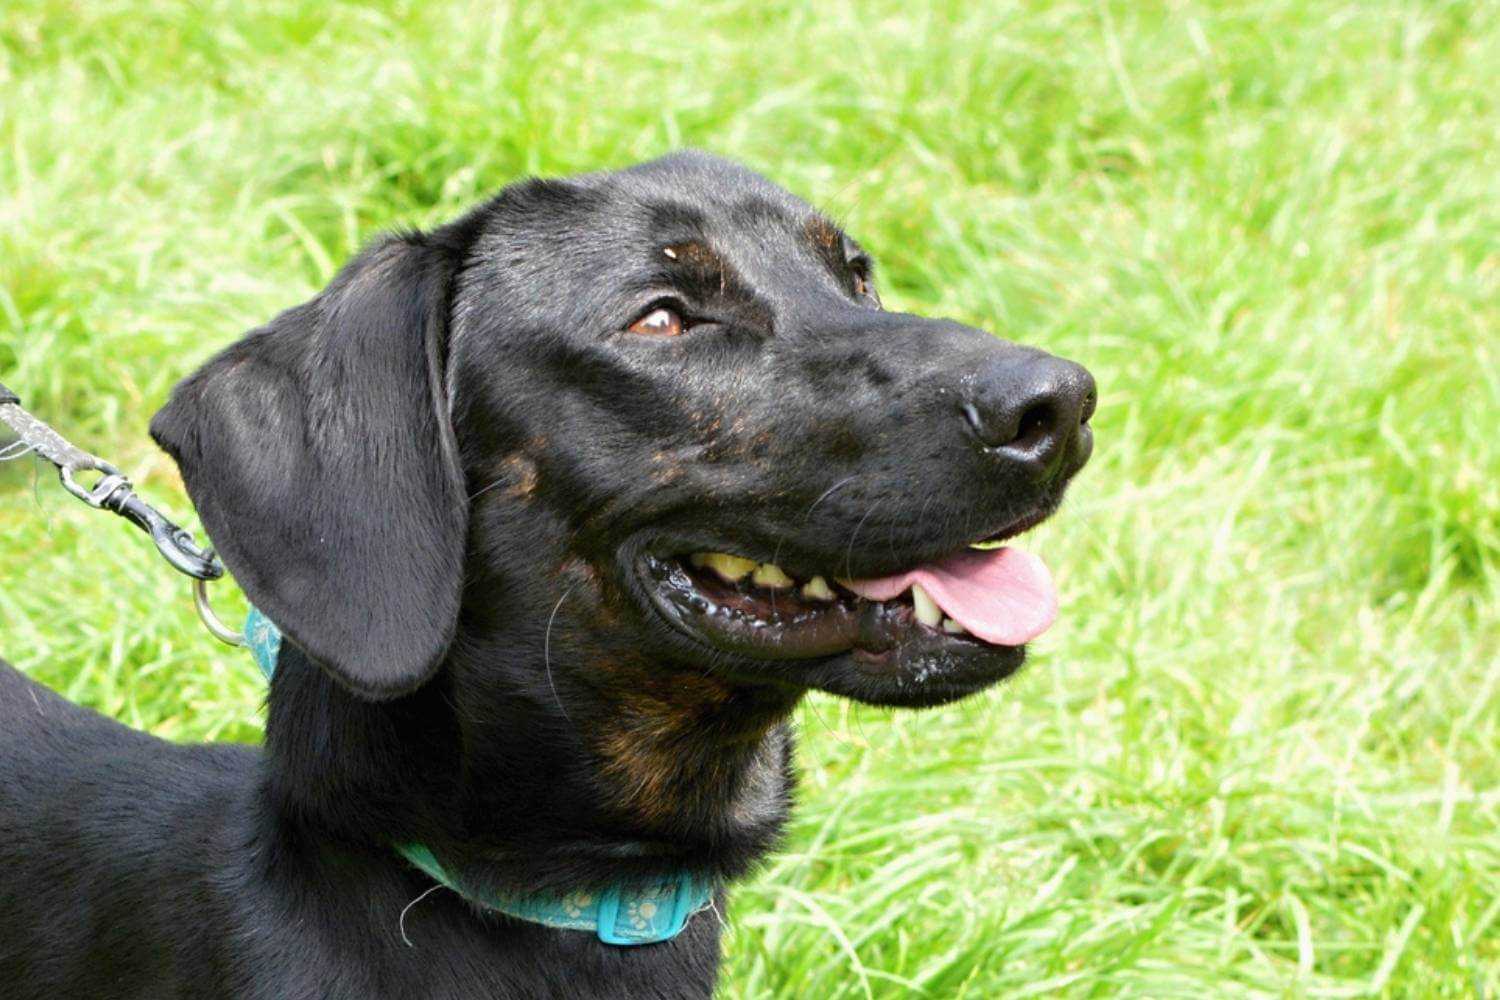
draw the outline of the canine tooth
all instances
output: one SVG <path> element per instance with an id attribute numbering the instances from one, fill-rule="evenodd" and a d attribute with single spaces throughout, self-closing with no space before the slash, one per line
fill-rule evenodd
<path id="1" fill-rule="evenodd" d="M 801 594 L 806 598 L 825 602 L 834 600 L 836 596 L 824 578 L 819 575 L 812 578 L 802 587 Z"/>
<path id="2" fill-rule="evenodd" d="M 911 588 L 916 617 L 922 624 L 937 628 L 943 618 L 943 612 L 928 593 L 918 584 L 913 584 Z"/>
<path id="3" fill-rule="evenodd" d="M 968 630 L 951 618 L 944 617 L 940 626 L 944 632 L 951 634 L 969 634 Z"/>
<path id="4" fill-rule="evenodd" d="M 795 581 L 784 573 L 777 565 L 766 563 L 756 567 L 752 576 L 752 582 L 759 586 L 774 589 L 783 589 L 793 586 Z"/>
<path id="5" fill-rule="evenodd" d="M 751 573 L 755 568 L 754 561 L 746 558 L 723 553 L 702 553 L 700 565 L 711 569 L 727 582 L 738 583 Z"/>

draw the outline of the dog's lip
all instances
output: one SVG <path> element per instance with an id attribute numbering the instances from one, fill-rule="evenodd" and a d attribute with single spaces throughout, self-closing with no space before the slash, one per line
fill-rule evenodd
<path id="1" fill-rule="evenodd" d="M 650 568 L 640 572 L 647 605 L 672 633 L 699 653 L 694 656 L 704 668 L 737 683 L 774 685 L 799 690 L 814 688 L 836 695 L 887 707 L 927 707 L 954 701 L 983 689 L 1014 673 L 1024 661 L 1026 647 L 993 645 L 969 636 L 947 634 L 916 622 L 911 603 L 863 601 L 840 589 L 839 613 L 845 616 L 823 648 L 790 650 L 772 634 L 743 632 L 738 635 L 712 634 L 692 619 L 696 616 L 669 600 L 652 584 Z M 640 565 L 671 573 L 676 565 L 642 554 Z"/>
<path id="2" fill-rule="evenodd" d="M 690 553 L 727 550 L 748 559 L 754 551 L 777 552 L 783 545 L 726 544 L 659 537 L 641 545 L 630 562 L 634 569 L 632 585 L 645 599 L 644 603 L 678 634 L 721 659 L 790 663 L 853 655 L 863 668 L 903 645 L 965 657 L 1022 647 L 984 641 L 946 620 L 940 625 L 918 622 L 911 590 L 884 601 L 870 600 L 841 585 L 825 571 L 808 573 L 800 567 L 811 560 L 786 560 L 786 564 L 799 579 L 797 586 L 774 591 L 728 582 L 709 570 L 689 566 Z M 861 567 L 860 578 L 900 572 L 950 557 L 969 547 L 994 547 L 1045 520 L 1057 505 L 1048 501 L 985 532 L 964 545 L 931 557 L 909 556 L 889 564 L 886 552 L 873 557 L 851 554 L 852 564 Z M 801 583 L 819 575 L 834 589 L 834 600 L 816 600 L 800 595 Z"/>

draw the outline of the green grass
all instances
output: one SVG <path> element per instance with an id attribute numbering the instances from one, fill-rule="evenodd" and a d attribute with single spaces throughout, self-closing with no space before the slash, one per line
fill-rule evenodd
<path id="1" fill-rule="evenodd" d="M 1500 977 L 1500 6 L 1454 0 L 903 3 L 563 4 L 134 3 L 9 0 L 0 16 L 0 378 L 80 443 L 117 459 L 148 493 L 181 514 L 188 508 L 169 462 L 149 445 L 145 423 L 172 383 L 227 340 L 313 293 L 360 244 L 382 228 L 439 221 L 514 177 L 617 166 L 690 144 L 741 158 L 836 214 L 879 256 L 889 305 L 959 317 L 1087 362 L 1102 387 L 1097 454 L 1066 509 L 1036 540 L 1064 587 L 1063 619 L 1015 683 L 954 708 L 917 716 L 858 709 L 819 696 L 802 712 L 804 792 L 787 850 L 733 898 L 724 997 L 1277 996 L 1495 997 Z M 260 685 L 246 657 L 214 646 L 195 622 L 184 587 L 131 531 L 90 514 L 21 461 L 0 467 L 0 650 L 22 669 L 84 703 L 174 740 L 258 737 Z"/>

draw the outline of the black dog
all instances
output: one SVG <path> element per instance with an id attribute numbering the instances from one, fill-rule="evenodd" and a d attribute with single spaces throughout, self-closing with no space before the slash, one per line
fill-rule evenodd
<path id="1" fill-rule="evenodd" d="M 383 240 L 351 262 L 324 292 L 229 347 L 178 388 L 151 428 L 179 464 L 208 531 L 246 594 L 287 635 L 270 691 L 265 748 L 170 745 L 69 704 L 0 663 L 0 996 L 30 998 L 704 997 L 713 992 L 721 922 L 707 907 L 669 941 L 635 947 L 515 918 L 472 901 L 490 897 L 547 899 L 686 878 L 722 893 L 774 845 L 790 805 L 792 774 L 788 713 L 810 687 L 881 705 L 932 706 L 984 689 L 1021 665 L 1024 642 L 1050 622 L 1056 601 L 1042 565 L 1015 549 L 969 549 L 1022 531 L 1050 514 L 1091 449 L 1092 380 L 1080 367 L 957 324 L 882 311 L 865 252 L 810 207 L 749 171 L 708 156 L 687 153 L 621 172 L 516 184 L 454 224 Z M 446 890 L 395 850 L 423 844 L 463 893 Z"/>

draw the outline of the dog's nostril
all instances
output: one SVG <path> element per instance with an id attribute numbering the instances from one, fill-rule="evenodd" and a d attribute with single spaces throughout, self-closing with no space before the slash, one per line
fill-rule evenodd
<path id="1" fill-rule="evenodd" d="M 1055 414 L 1050 404 L 1043 402 L 1030 407 L 1021 416 L 1014 438 L 1008 442 L 1003 442 L 1004 446 L 1030 451 L 1051 434 L 1055 421 Z"/>
<path id="2" fill-rule="evenodd" d="M 984 371 L 975 381 L 974 393 L 961 402 L 961 410 L 975 442 L 1009 467 L 1037 477 L 1052 476 L 1075 459 L 1091 435 L 1087 425 L 1097 405 L 1096 387 L 1090 373 L 1073 363 L 1046 356 L 1032 356 L 1019 361 L 1005 360 Z"/>
<path id="3" fill-rule="evenodd" d="M 1058 406 L 1049 395 L 1015 407 L 998 406 L 981 408 L 967 401 L 961 408 L 970 429 L 980 444 L 989 449 L 1028 454 L 1047 449 L 1049 441 L 1058 433 L 1060 418 Z"/>

